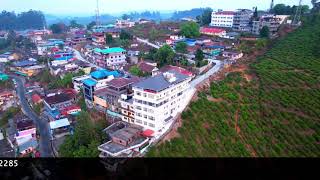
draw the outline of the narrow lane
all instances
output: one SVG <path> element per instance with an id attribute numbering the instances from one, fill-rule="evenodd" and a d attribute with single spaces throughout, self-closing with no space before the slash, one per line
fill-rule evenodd
<path id="1" fill-rule="evenodd" d="M 9 77 L 14 78 L 17 84 L 17 90 L 16 88 L 17 93 L 23 113 L 29 117 L 31 119 L 32 119 L 35 124 L 38 131 L 39 131 L 40 137 L 39 145 L 41 157 L 52 157 L 52 152 L 50 138 L 48 123 L 48 122 L 42 119 L 40 119 L 38 115 L 33 111 L 28 102 L 25 95 L 26 94 L 24 86 L 23 78 L 16 76 L 12 75 Z"/>

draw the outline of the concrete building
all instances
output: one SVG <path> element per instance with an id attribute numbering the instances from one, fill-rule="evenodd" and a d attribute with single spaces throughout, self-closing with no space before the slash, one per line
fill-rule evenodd
<path id="1" fill-rule="evenodd" d="M 270 34 L 275 34 L 278 30 L 279 26 L 280 28 L 280 23 L 282 19 L 279 17 L 272 15 L 265 15 L 258 18 L 260 19 L 256 21 L 252 21 L 252 30 L 251 30 L 253 34 L 259 35 L 260 34 L 260 30 L 265 26 L 267 26 L 269 29 Z"/>
<path id="2" fill-rule="evenodd" d="M 171 70 L 164 73 L 160 73 L 154 76 L 141 81 L 133 85 L 134 96 L 132 101 L 124 100 L 126 101 L 121 101 L 123 107 L 133 107 L 134 110 L 130 112 L 134 112 L 134 120 L 131 118 L 127 120 L 134 124 L 142 126 L 155 132 L 161 131 L 167 123 L 169 123 L 176 114 L 180 111 L 183 106 L 182 105 L 187 98 L 185 93 L 190 87 L 189 83 L 192 77 L 175 70 Z"/>
<path id="3" fill-rule="evenodd" d="M 98 71 L 92 72 L 90 75 L 91 77 L 87 79 L 82 80 L 83 84 L 83 88 L 84 96 L 87 101 L 92 103 L 94 100 L 94 95 L 95 91 L 102 89 L 107 87 L 107 83 L 115 78 L 119 77 L 122 75 L 117 71 L 99 70 Z"/>
<path id="4" fill-rule="evenodd" d="M 127 62 L 126 61 L 126 50 L 122 49 L 124 48 L 116 47 L 112 47 L 114 48 L 109 48 L 105 49 L 95 48 L 93 54 L 94 52 L 93 57 L 94 63 L 99 66 L 104 68 L 119 69 L 124 66 Z"/>
<path id="5" fill-rule="evenodd" d="M 105 45 L 105 37 L 104 33 L 96 32 L 98 33 L 93 33 L 91 37 L 92 39 L 92 44 L 96 46 L 101 46 Z"/>
<path id="6" fill-rule="evenodd" d="M 239 9 L 234 13 L 233 24 L 233 28 L 235 31 L 250 32 L 251 29 L 250 24 L 251 18 L 253 15 L 253 11 L 246 9 Z"/>
<path id="7" fill-rule="evenodd" d="M 114 27 L 119 28 L 121 29 L 122 28 L 129 28 L 134 26 L 135 24 L 136 23 L 129 20 L 131 19 L 123 20 L 121 19 L 116 21 L 116 26 Z"/>
<path id="8" fill-rule="evenodd" d="M 122 122 L 118 122 L 113 124 L 104 130 L 108 137 L 109 141 L 99 146 L 98 149 L 100 152 L 99 157 L 103 158 L 108 157 L 141 157 L 142 153 L 150 146 L 149 131 L 143 131 L 143 128 L 139 126 L 134 126 L 134 125 Z"/>
<path id="9" fill-rule="evenodd" d="M 233 25 L 234 13 L 233 11 L 218 11 L 216 12 L 212 12 L 211 18 L 211 22 L 210 26 L 220 27 L 231 28 L 232 28 Z"/>

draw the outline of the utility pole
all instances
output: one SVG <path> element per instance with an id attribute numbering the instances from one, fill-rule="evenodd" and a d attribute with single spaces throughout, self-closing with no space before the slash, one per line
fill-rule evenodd
<path id="1" fill-rule="evenodd" d="M 292 20 L 292 25 L 298 25 L 301 17 L 301 10 L 302 6 L 301 8 L 302 0 L 299 0 L 299 4 L 296 11 L 293 21 Z"/>

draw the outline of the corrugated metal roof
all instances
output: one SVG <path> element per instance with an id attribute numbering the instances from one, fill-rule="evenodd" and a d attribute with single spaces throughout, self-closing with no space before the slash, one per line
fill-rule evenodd
<path id="1" fill-rule="evenodd" d="M 113 53 L 119 53 L 127 51 L 122 48 L 118 47 L 112 47 L 114 48 L 109 48 L 105 49 L 95 48 L 94 51 L 100 53 L 106 54 Z"/>
<path id="2" fill-rule="evenodd" d="M 67 118 L 63 118 L 65 119 L 62 119 L 50 122 L 50 129 L 56 129 L 62 127 L 69 126 L 70 124 Z"/>
<path id="3" fill-rule="evenodd" d="M 170 70 L 166 72 L 173 73 L 176 79 L 175 81 L 171 82 L 167 81 L 165 77 L 164 78 L 163 73 L 157 75 L 146 79 L 139 82 L 133 85 L 133 87 L 140 88 L 146 90 L 152 90 L 158 92 L 159 92 L 171 86 L 171 85 L 179 83 L 190 77 L 181 73 L 176 70 Z"/>

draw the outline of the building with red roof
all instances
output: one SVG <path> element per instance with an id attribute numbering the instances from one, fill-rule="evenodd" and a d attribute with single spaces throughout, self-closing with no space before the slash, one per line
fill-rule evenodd
<path id="1" fill-rule="evenodd" d="M 226 35 L 226 30 L 219 28 L 207 27 L 203 27 L 201 28 L 200 29 L 200 33 L 203 34 L 207 35 L 216 36 L 222 37 Z"/>
<path id="2" fill-rule="evenodd" d="M 35 93 L 36 94 L 33 94 L 31 98 L 33 103 L 35 104 L 39 104 L 39 103 L 43 102 L 43 100 L 39 94 Z"/>

